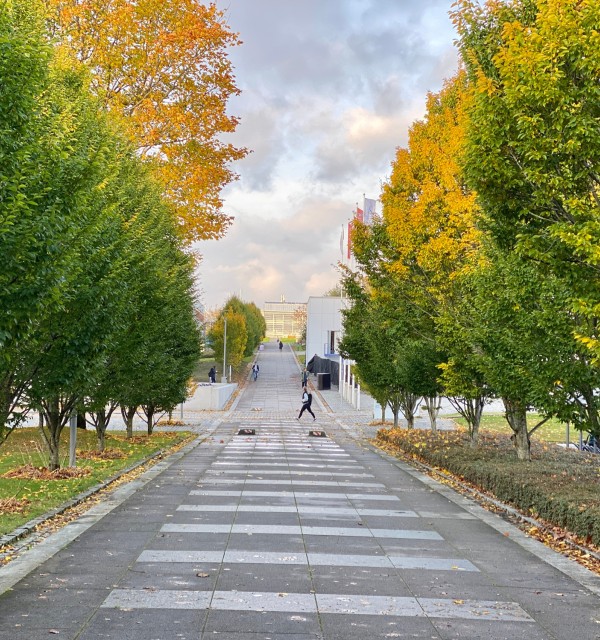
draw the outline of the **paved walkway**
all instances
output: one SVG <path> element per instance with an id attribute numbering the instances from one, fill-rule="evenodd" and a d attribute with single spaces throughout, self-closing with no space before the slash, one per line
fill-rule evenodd
<path id="1" fill-rule="evenodd" d="M 316 399 L 316 423 L 308 416 L 295 420 L 300 403 L 300 372 L 291 352 L 268 347 L 259 356 L 261 377 L 248 385 L 229 414 L 194 419 L 201 439 L 91 509 L 87 514 L 0 571 L 0 639 L 141 640 L 360 640 L 380 638 L 462 639 L 593 640 L 600 638 L 600 579 L 520 533 L 501 519 L 401 463 L 373 450 L 362 438 L 367 418 L 326 411 Z M 327 437 L 310 437 L 309 429 L 325 430 Z M 255 429 L 257 435 L 238 435 L 240 429 Z"/>

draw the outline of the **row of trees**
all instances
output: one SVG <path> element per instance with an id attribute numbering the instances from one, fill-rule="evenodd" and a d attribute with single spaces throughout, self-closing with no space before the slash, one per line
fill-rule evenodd
<path id="1" fill-rule="evenodd" d="M 256 350 L 266 334 L 266 322 L 259 308 L 253 303 L 244 302 L 236 296 L 232 296 L 225 304 L 219 313 L 218 317 L 208 333 L 208 338 L 217 359 L 224 351 L 226 329 L 226 350 L 228 363 L 235 367 L 239 367 L 245 357 L 251 356 Z"/>
<path id="2" fill-rule="evenodd" d="M 396 417 L 400 409 L 411 425 L 417 401 L 423 396 L 434 423 L 441 393 L 450 397 L 468 422 L 474 445 L 484 404 L 490 397 L 502 397 L 519 459 L 530 459 L 530 434 L 552 415 L 600 437 L 600 366 L 598 250 L 600 243 L 600 110 L 598 36 L 600 4 L 594 0 L 513 0 L 509 2 L 458 0 L 453 16 L 458 30 L 463 66 L 438 94 L 428 96 L 426 116 L 411 127 L 407 149 L 399 149 L 383 193 L 383 218 L 370 228 L 358 225 L 353 241 L 360 272 L 344 272 L 344 284 L 354 304 L 345 317 L 344 353 L 356 360 L 359 374 L 378 400 L 389 403 Z M 525 412 L 533 407 L 543 416 L 539 423 L 528 430 Z"/>
<path id="3" fill-rule="evenodd" d="M 47 3 L 60 19 L 35 0 L 0 1 L 0 316 L 0 445 L 31 409 L 42 413 L 51 468 L 59 468 L 59 438 L 73 411 L 88 412 L 96 426 L 101 448 L 111 414 L 120 406 L 130 431 L 136 410 L 144 408 L 150 434 L 158 410 L 169 410 L 186 397 L 187 383 L 200 353 L 200 334 L 194 318 L 194 258 L 185 251 L 186 242 L 200 235 L 218 235 L 227 223 L 219 217 L 216 189 L 225 176 L 212 181 L 211 136 L 226 128 L 208 115 L 225 100 L 206 79 L 213 72 L 231 80 L 229 67 L 212 59 L 214 46 L 221 52 L 230 39 L 211 40 L 225 30 L 213 6 L 199 9 L 195 2 Z M 109 11 L 121 12 L 119 20 L 157 20 L 164 27 L 164 50 L 136 40 L 138 31 L 109 24 Z M 184 112 L 202 110 L 207 135 L 189 126 L 185 131 L 157 130 L 177 126 L 176 107 Z M 190 55 L 199 74 L 192 83 L 180 59 L 166 45 Z M 132 67 L 136 54 L 151 68 L 156 54 L 155 76 L 136 76 Z M 181 38 L 194 35 L 192 54 L 163 21 L 168 19 L 179 24 Z M 205 87 L 204 105 L 185 103 L 198 95 L 186 92 L 194 83 Z M 187 171 L 206 174 L 207 183 L 189 195 L 193 180 Z M 236 155 L 224 145 L 215 144 L 215 163 Z M 188 33 L 184 19 L 194 13 L 196 22 Z M 121 33 L 123 50 L 114 47 Z M 148 115 L 151 103 L 158 113 Z M 186 9 L 175 16 L 174 7 Z M 78 42 L 74 29 L 81 28 Z"/>

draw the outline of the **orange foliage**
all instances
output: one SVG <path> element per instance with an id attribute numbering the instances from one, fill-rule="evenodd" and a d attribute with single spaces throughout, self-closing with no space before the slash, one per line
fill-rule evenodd
<path id="1" fill-rule="evenodd" d="M 401 277 L 410 265 L 415 265 L 425 274 L 430 291 L 442 295 L 448 281 L 457 276 L 479 245 L 479 235 L 473 224 L 478 210 L 475 200 L 475 194 L 467 189 L 462 178 L 460 163 L 465 137 L 468 99 L 466 74 L 462 70 L 446 83 L 440 94 L 428 94 L 426 119 L 414 123 L 409 132 L 409 144 L 407 149 L 398 149 L 391 176 L 383 191 L 384 216 L 389 225 L 389 233 L 401 256 L 395 267 Z"/>
<path id="2" fill-rule="evenodd" d="M 92 69 L 92 87 L 108 110 L 122 118 L 139 154 L 154 166 L 155 172 L 175 210 L 185 235 L 190 240 L 222 237 L 232 219 L 222 213 L 221 188 L 237 177 L 229 167 L 230 162 L 243 158 L 248 151 L 222 142 L 222 134 L 234 132 L 238 118 L 226 114 L 228 97 L 239 94 L 226 48 L 240 44 L 237 36 L 228 29 L 222 13 L 212 3 L 207 5 L 191 0 L 46 0 L 55 32 L 61 42 Z"/>

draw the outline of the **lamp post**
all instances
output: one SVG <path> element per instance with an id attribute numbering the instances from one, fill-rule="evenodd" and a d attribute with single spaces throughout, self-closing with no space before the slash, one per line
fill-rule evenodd
<path id="1" fill-rule="evenodd" d="M 226 365 L 226 354 L 227 346 L 226 348 L 227 332 L 227 319 L 228 318 L 224 317 L 224 341 L 223 364 L 223 373 L 221 379 L 222 384 L 228 382 L 227 376 Z"/>

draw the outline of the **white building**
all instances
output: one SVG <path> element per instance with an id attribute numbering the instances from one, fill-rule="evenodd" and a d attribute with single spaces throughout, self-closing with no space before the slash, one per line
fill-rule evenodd
<path id="1" fill-rule="evenodd" d="M 306 308 L 306 303 L 290 302 L 286 302 L 283 296 L 280 302 L 265 302 L 262 311 L 266 325 L 266 337 L 270 339 L 294 337 L 297 341 L 301 336 Z"/>
<path id="2" fill-rule="evenodd" d="M 342 321 L 341 310 L 347 303 L 339 297 L 309 297 L 307 305 L 306 348 L 306 359 L 307 363 L 314 355 L 324 358 L 338 359 L 338 345 L 342 336 Z"/>

